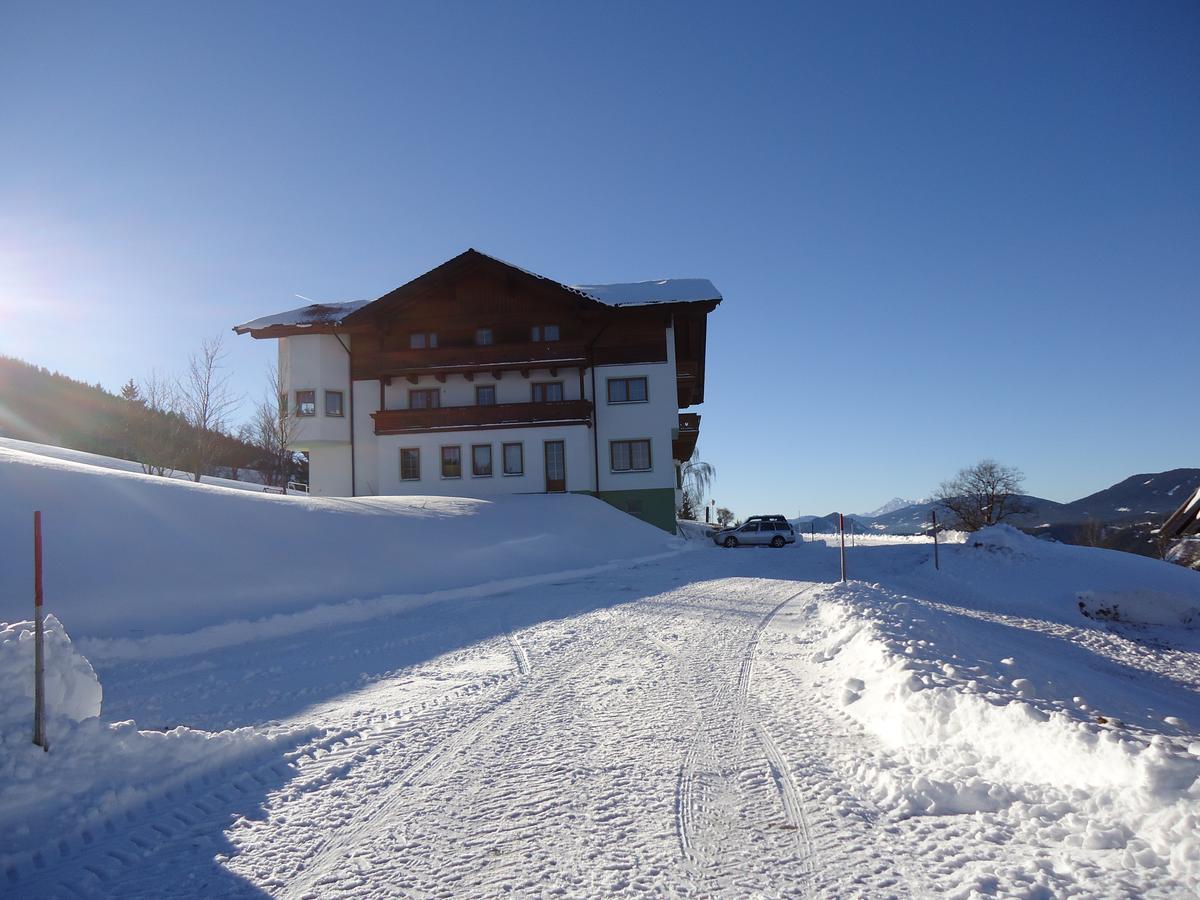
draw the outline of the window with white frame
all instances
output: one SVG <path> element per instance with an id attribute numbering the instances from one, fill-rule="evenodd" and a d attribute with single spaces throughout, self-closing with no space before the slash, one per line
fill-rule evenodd
<path id="1" fill-rule="evenodd" d="M 493 332 L 491 328 L 478 328 L 475 334 L 475 344 L 478 346 L 485 346 L 493 344 Z"/>
<path id="2" fill-rule="evenodd" d="M 472 473 L 474 477 L 491 477 L 493 473 L 492 468 L 492 446 L 488 444 L 472 446 Z"/>
<path id="3" fill-rule="evenodd" d="M 420 469 L 420 448 L 400 448 L 400 477 L 402 481 L 407 481 L 420 480 L 421 476 Z"/>
<path id="4" fill-rule="evenodd" d="M 612 404 L 648 402 L 648 386 L 646 377 L 626 377 L 624 378 L 611 378 L 607 380 L 608 392 L 608 403 Z"/>
<path id="5" fill-rule="evenodd" d="M 488 406 L 496 404 L 496 385 L 477 385 L 475 389 L 476 401 L 476 405 L 481 406 Z"/>
<path id="6" fill-rule="evenodd" d="M 610 464 L 612 472 L 626 472 L 647 471 L 651 470 L 651 442 L 647 438 L 637 440 L 610 441 Z"/>
<path id="7" fill-rule="evenodd" d="M 523 452 L 523 444 L 519 442 L 502 444 L 503 466 L 503 475 L 524 475 Z"/>

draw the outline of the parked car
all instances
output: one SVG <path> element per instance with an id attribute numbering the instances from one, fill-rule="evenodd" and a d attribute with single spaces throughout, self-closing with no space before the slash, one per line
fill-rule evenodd
<path id="1" fill-rule="evenodd" d="M 741 526 L 722 530 L 713 535 L 713 540 L 717 545 L 732 548 L 742 545 L 762 545 L 781 548 L 787 544 L 796 542 L 795 532 L 786 518 L 780 515 L 751 516 Z"/>

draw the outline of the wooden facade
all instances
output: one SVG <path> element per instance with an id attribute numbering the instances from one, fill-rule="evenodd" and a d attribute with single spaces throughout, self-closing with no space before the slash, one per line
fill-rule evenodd
<path id="1" fill-rule="evenodd" d="M 318 334 L 347 335 L 352 381 L 379 381 L 382 387 L 401 377 L 414 384 L 424 375 L 443 381 L 450 375 L 528 378 L 533 369 L 584 371 L 595 366 L 666 362 L 674 349 L 680 409 L 703 402 L 706 319 L 721 299 L 620 306 L 604 304 L 578 290 L 507 264 L 471 249 L 340 319 L 301 323 L 239 326 L 236 330 L 262 339 Z M 396 429 L 456 430 L 473 426 L 487 427 L 497 415 L 540 416 L 549 412 L 511 409 L 506 412 L 472 406 L 471 411 L 382 409 L 375 417 L 377 434 L 402 433 Z M 669 325 L 674 325 L 674 348 L 668 348 L 664 335 Z M 573 409 L 568 419 L 586 419 L 590 413 Z M 545 340 L 545 326 L 556 328 L 556 339 Z M 480 344 L 480 331 L 487 331 L 490 341 Z"/>

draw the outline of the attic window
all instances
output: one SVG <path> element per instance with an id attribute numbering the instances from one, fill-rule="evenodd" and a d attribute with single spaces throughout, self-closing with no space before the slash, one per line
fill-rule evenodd
<path id="1" fill-rule="evenodd" d="M 559 327 L 556 323 L 546 325 L 534 325 L 531 329 L 531 340 L 534 342 L 549 342 L 558 341 L 560 336 Z"/>
<path id="2" fill-rule="evenodd" d="M 410 333 L 410 349 L 416 349 L 437 348 L 438 345 L 437 332 L 429 332 L 427 333 Z"/>

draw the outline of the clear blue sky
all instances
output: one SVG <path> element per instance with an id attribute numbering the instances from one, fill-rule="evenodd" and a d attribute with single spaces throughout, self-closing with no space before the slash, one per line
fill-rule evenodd
<path id="1" fill-rule="evenodd" d="M 375 297 L 470 246 L 567 282 L 627 281 L 670 275 L 711 277 L 727 298 L 710 322 L 708 383 L 700 450 L 718 468 L 716 498 L 739 513 L 861 511 L 895 496 L 922 496 L 957 468 L 988 454 L 1025 470 L 1030 492 L 1068 501 L 1134 473 L 1200 464 L 1197 364 L 1200 289 L 1200 4 L 948 3 L 930 4 L 364 4 L 6 4 L 0 45 L 0 350 L 115 389 L 129 377 L 176 368 L 199 340 L 246 319 L 297 305 L 294 294 L 325 300 Z M 274 345 L 228 335 L 239 390 L 258 397 Z"/>

